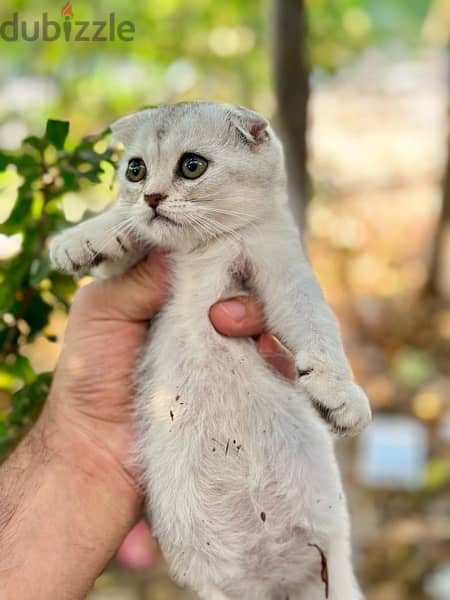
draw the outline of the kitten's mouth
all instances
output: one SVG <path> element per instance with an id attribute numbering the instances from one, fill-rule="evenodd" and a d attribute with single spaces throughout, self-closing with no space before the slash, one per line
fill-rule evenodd
<path id="1" fill-rule="evenodd" d="M 163 214 L 156 209 L 154 217 L 152 218 L 152 222 L 156 220 L 156 221 L 168 223 L 168 224 L 179 227 L 180 225 L 179 223 Z"/>

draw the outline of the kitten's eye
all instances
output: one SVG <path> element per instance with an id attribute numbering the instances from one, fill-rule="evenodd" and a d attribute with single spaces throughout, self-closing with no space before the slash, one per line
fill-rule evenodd
<path id="1" fill-rule="evenodd" d="M 201 176 L 206 170 L 208 166 L 208 161 L 202 157 L 198 155 L 191 153 L 187 153 L 182 156 L 180 162 L 179 171 L 182 176 L 188 179 L 195 179 Z"/>
<path id="2" fill-rule="evenodd" d="M 147 173 L 147 169 L 144 161 L 140 158 L 133 158 L 129 161 L 126 172 L 126 177 L 129 181 L 133 182 L 137 182 L 141 181 L 145 178 Z"/>

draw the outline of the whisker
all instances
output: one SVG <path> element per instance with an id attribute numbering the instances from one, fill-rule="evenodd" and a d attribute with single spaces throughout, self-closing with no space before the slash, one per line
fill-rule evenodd
<path id="1" fill-rule="evenodd" d="M 211 236 L 211 232 L 201 223 L 195 215 L 189 215 L 188 220 L 188 224 L 193 227 L 194 230 L 199 234 L 202 239 L 207 239 Z M 206 231 L 206 236 L 205 234 Z"/>
<path id="2" fill-rule="evenodd" d="M 233 210 L 222 208 L 206 206 L 196 206 L 194 210 L 201 210 L 205 212 L 210 212 L 233 216 L 246 217 L 253 219 L 254 215 L 240 211 Z"/>
<path id="3" fill-rule="evenodd" d="M 133 221 L 131 217 L 127 217 L 124 222 L 115 225 L 109 228 L 105 232 L 105 238 L 102 245 L 96 251 L 93 257 L 93 261 L 99 256 L 112 240 L 115 236 L 116 237 L 121 234 L 129 233 L 134 230 L 134 225 Z"/>
<path id="4" fill-rule="evenodd" d="M 213 236 L 217 237 L 224 233 L 228 235 L 232 238 L 237 242 L 241 242 L 236 231 L 228 226 L 224 224 L 213 221 L 204 215 L 196 215 L 198 219 L 202 222 L 204 226 L 209 228 Z"/>

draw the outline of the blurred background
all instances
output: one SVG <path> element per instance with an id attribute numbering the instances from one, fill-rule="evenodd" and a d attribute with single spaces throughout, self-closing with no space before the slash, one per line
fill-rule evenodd
<path id="1" fill-rule="evenodd" d="M 114 151 L 107 148 L 107 126 L 114 118 L 147 105 L 197 99 L 244 104 L 270 117 L 284 138 L 294 213 L 303 226 L 310 257 L 330 302 L 337 311 L 355 375 L 370 396 L 375 416 L 372 426 L 357 440 L 339 442 L 338 448 L 351 508 L 356 566 L 368 600 L 450 600 L 450 184 L 449 141 L 450 73 L 449 62 L 450 0 L 280 0 L 264 1 L 154 0 L 138 3 L 75 0 L 63 10 L 67 20 L 107 20 L 113 11 L 117 21 L 131 20 L 135 27 L 134 41 L 0 41 L 0 460 L 12 449 L 36 417 L 44 401 L 59 349 L 68 307 L 76 284 L 69 278 L 49 271 L 45 239 L 68 221 L 76 222 L 88 211 L 100 211 L 114 196 Z M 168 581 L 163 566 L 142 572 L 130 572 L 116 560 L 97 582 L 90 600 L 169 600 L 189 597 Z M 61 24 L 63 3 L 3 0 L 0 9 L 0 26 L 16 12 L 30 32 L 44 14 Z"/>

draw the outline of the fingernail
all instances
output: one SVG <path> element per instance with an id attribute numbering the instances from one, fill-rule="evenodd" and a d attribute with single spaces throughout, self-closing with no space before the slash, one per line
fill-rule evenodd
<path id="1" fill-rule="evenodd" d="M 230 301 L 223 302 L 219 305 L 226 315 L 236 322 L 241 322 L 245 317 L 247 312 L 244 304 L 237 301 L 232 300 Z"/>

